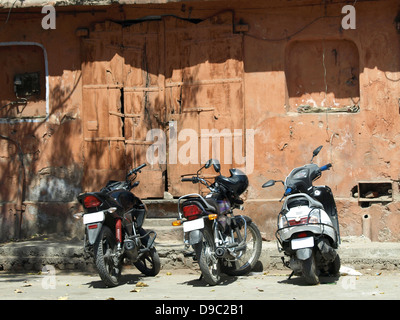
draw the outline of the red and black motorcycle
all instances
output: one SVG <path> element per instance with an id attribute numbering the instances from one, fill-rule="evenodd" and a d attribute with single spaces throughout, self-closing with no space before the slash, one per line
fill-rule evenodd
<path id="1" fill-rule="evenodd" d="M 84 208 L 84 212 L 77 215 L 83 215 L 83 222 L 85 226 L 85 238 L 84 243 L 85 251 L 93 255 L 96 267 L 101 278 L 107 287 L 113 287 L 119 284 L 124 259 L 130 261 L 144 274 L 148 276 L 156 276 L 160 270 L 160 260 L 157 252 L 153 244 L 156 237 L 155 231 L 145 231 L 142 227 L 147 214 L 146 205 L 136 196 L 130 190 L 138 186 L 140 182 L 134 182 L 139 171 L 147 164 L 143 164 L 128 172 L 125 181 L 109 181 L 105 187 L 98 192 L 83 193 L 78 196 L 78 200 Z"/>

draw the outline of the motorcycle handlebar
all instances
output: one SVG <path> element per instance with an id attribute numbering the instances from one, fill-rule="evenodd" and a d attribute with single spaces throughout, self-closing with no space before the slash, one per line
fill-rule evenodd
<path id="1" fill-rule="evenodd" d="M 321 171 L 329 170 L 329 168 L 333 166 L 331 165 L 333 164 L 329 163 L 321 167 L 320 168 Z"/>
<path id="2" fill-rule="evenodd" d="M 192 177 L 190 178 L 181 178 L 181 181 L 184 182 L 190 182 L 194 183 L 198 182 L 198 181 L 196 177 Z"/>
<path id="3" fill-rule="evenodd" d="M 137 172 L 148 164 L 144 163 L 139 166 L 135 168 L 128 172 L 127 177 L 128 177 L 133 174 Z"/>
<path id="4" fill-rule="evenodd" d="M 292 188 L 288 187 L 285 191 L 284 195 L 286 196 L 287 195 L 291 192 L 292 192 Z"/>

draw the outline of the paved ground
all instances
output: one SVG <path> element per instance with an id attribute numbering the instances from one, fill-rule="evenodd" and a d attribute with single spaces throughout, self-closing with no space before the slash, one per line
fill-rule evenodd
<path id="1" fill-rule="evenodd" d="M 165 242 L 155 244 L 161 258 L 162 269 L 157 277 L 144 277 L 134 268 L 124 268 L 123 273 L 122 284 L 115 288 L 106 288 L 95 271 L 90 268 L 94 263 L 83 254 L 82 242 L 70 242 L 58 239 L 48 239 L 0 244 L 0 279 L 0 300 L 129 300 L 152 304 L 147 306 L 149 312 L 169 312 L 165 305 L 175 300 L 192 302 L 191 312 L 207 311 L 204 300 L 223 303 L 236 309 L 241 301 L 248 303 L 257 303 L 256 307 L 262 307 L 261 300 L 307 300 L 311 299 L 334 300 L 367 300 L 400 299 L 400 243 L 385 243 L 373 242 L 361 237 L 348 237 L 343 239 L 339 252 L 343 266 L 359 271 L 362 275 L 344 274 L 338 278 L 322 278 L 321 284 L 316 286 L 307 286 L 302 278 L 294 277 L 287 281 L 290 270 L 283 268 L 275 242 L 263 242 L 263 248 L 258 271 L 244 277 L 226 277 L 220 285 L 213 287 L 208 286 L 203 280 L 199 280 L 200 274 L 197 264 L 193 264 L 192 259 L 184 257 L 182 242 Z M 253 309 L 253 305 L 244 304 L 242 308 Z M 49 272 L 40 272 L 45 264 Z"/>
<path id="2" fill-rule="evenodd" d="M 106 288 L 97 274 L 69 273 L 52 270 L 46 274 L 28 273 L 20 274 L 0 273 L 0 299 L 6 300 L 159 300 L 153 307 L 162 306 L 162 302 L 170 300 L 190 300 L 195 303 L 201 304 L 206 300 L 224 300 L 220 303 L 234 303 L 239 300 L 304 300 L 312 299 L 339 300 L 369 299 L 373 300 L 392 299 L 400 299 L 400 272 L 394 271 L 381 271 L 369 270 L 360 276 L 343 275 L 337 278 L 321 278 L 321 284 L 316 286 L 307 286 L 301 277 L 294 277 L 290 280 L 287 279 L 288 272 L 279 270 L 266 272 L 253 273 L 247 276 L 235 277 L 225 277 L 223 283 L 217 286 L 210 287 L 203 280 L 199 280 L 200 272 L 187 269 L 161 270 L 159 275 L 155 277 L 144 277 L 135 269 L 126 269 L 123 273 L 122 284 L 114 288 Z"/>

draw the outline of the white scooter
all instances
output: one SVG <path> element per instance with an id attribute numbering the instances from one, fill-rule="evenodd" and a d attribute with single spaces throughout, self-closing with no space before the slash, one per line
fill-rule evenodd
<path id="1" fill-rule="evenodd" d="M 272 186 L 277 182 L 282 182 L 285 187 L 285 192 L 281 200 L 286 197 L 278 217 L 278 229 L 276 233 L 279 251 L 284 252 L 285 256 L 289 257 L 289 261 L 285 261 L 285 257 L 282 257 L 284 265 L 292 270 L 289 280 L 294 275 L 303 275 L 307 283 L 314 285 L 319 283 L 319 274 L 338 275 L 340 267 L 340 258 L 336 251 L 340 243 L 340 237 L 337 210 L 331 189 L 327 186 L 313 186 L 312 183 L 320 177 L 322 171 L 328 170 L 333 165 L 329 164 L 320 167 L 312 163 L 313 159 L 321 150 L 322 145 L 313 151 L 313 156 L 310 164 L 293 169 L 284 182 L 280 180 L 270 180 L 264 184 L 263 188 Z"/>

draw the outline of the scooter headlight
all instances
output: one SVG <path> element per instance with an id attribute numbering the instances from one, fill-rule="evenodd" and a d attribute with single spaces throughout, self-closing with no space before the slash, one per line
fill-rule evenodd
<path id="1" fill-rule="evenodd" d="M 306 169 L 304 169 L 299 171 L 293 175 L 293 179 L 298 179 L 307 178 L 308 172 L 308 170 Z"/>
<path id="2" fill-rule="evenodd" d="M 321 220 L 320 215 L 320 210 L 318 209 L 314 209 L 310 211 L 308 218 L 308 223 L 315 224 L 320 223 Z"/>

